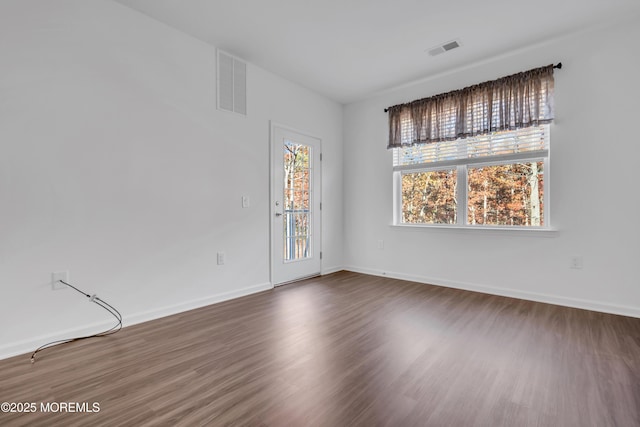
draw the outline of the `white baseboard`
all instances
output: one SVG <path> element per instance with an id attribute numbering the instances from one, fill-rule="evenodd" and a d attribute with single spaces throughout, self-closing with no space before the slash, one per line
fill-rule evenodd
<path id="1" fill-rule="evenodd" d="M 350 266 L 324 269 L 321 274 L 326 275 L 343 270 L 382 277 L 387 277 L 432 285 L 441 286 L 478 292 L 552 304 L 601 312 L 640 318 L 640 309 L 635 307 L 616 305 L 581 299 L 529 292 L 497 287 L 453 281 L 442 279 Z M 123 322 L 125 327 L 157 319 L 213 304 L 264 291 L 274 288 L 271 283 L 264 283 L 239 290 L 218 294 L 207 297 L 147 311 L 124 316 Z M 92 324 L 79 328 L 70 329 L 54 334 L 45 335 L 22 341 L 0 346 L 0 360 L 31 352 L 44 343 L 71 337 L 87 335 L 101 331 L 112 326 L 112 322 L 101 322 Z"/>
<path id="2" fill-rule="evenodd" d="M 330 267 L 326 268 L 323 268 L 321 272 L 321 275 L 326 275 L 334 273 L 341 271 L 345 270 L 344 269 L 343 267 Z"/>
<path id="3" fill-rule="evenodd" d="M 130 326 L 195 309 L 217 303 L 268 290 L 274 288 L 270 282 L 224 293 L 217 294 L 203 298 L 180 303 L 130 315 L 123 314 L 123 323 L 124 327 Z M 69 329 L 53 334 L 49 334 L 18 342 L 11 343 L 0 346 L 0 360 L 15 356 L 29 353 L 27 357 L 38 347 L 46 343 L 58 340 L 81 336 L 89 335 L 100 332 L 113 326 L 113 322 L 108 321 L 86 325 L 80 328 L 75 328 Z"/>
<path id="4" fill-rule="evenodd" d="M 415 282 L 426 284 L 465 290 L 520 299 L 545 303 L 600 312 L 626 316 L 640 318 L 640 308 L 635 307 L 603 303 L 589 300 L 552 295 L 483 285 L 460 282 L 437 278 L 432 278 L 421 276 L 350 266 L 346 266 L 344 270 L 354 272 Z"/>
<path id="5" fill-rule="evenodd" d="M 126 322 L 126 326 L 129 326 L 180 313 L 213 304 L 272 289 L 274 288 L 271 283 L 265 283 L 256 285 L 238 290 L 217 294 L 207 297 L 147 311 L 135 314 L 125 317 Z"/>

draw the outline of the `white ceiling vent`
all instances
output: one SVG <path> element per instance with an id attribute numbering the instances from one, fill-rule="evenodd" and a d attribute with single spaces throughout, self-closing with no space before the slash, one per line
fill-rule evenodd
<path id="1" fill-rule="evenodd" d="M 246 86 L 246 63 L 238 58 L 231 55 L 225 52 L 218 50 L 217 59 L 217 88 L 218 108 L 222 110 L 238 113 L 243 115 L 247 115 Z"/>
<path id="2" fill-rule="evenodd" d="M 459 40 L 452 40 L 436 47 L 431 48 L 427 50 L 428 54 L 431 56 L 435 56 L 440 54 L 457 48 L 461 46 L 461 44 Z"/>

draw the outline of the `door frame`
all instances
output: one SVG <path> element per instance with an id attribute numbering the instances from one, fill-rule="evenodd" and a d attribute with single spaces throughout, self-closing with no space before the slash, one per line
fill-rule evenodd
<path id="1" fill-rule="evenodd" d="M 270 283 L 272 287 L 284 285 L 291 282 L 291 281 L 275 284 L 274 273 L 276 258 L 276 251 L 282 248 L 275 248 L 274 231 L 274 218 L 276 210 L 274 202 L 276 194 L 275 172 L 274 167 L 275 162 L 274 153 L 274 144 L 281 142 L 275 139 L 276 129 L 294 132 L 304 136 L 318 140 L 320 149 L 319 176 L 320 178 L 317 183 L 320 200 L 320 207 L 322 203 L 322 138 L 311 133 L 271 120 L 270 120 L 269 157 L 269 208 L 268 212 L 269 216 L 269 241 L 270 263 Z M 320 253 L 317 254 L 320 264 L 320 270 L 317 275 L 321 274 L 322 268 L 322 208 L 320 208 L 318 230 L 316 230 L 316 239 L 318 239 L 318 246 Z M 303 280 L 303 276 L 292 281 Z M 314 274 L 308 277 L 317 276 Z"/>

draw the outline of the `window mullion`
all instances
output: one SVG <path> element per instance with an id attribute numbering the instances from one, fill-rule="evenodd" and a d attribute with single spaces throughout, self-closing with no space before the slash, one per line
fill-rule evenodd
<path id="1" fill-rule="evenodd" d="M 457 166 L 456 198 L 457 210 L 457 225 L 463 226 L 466 225 L 467 219 L 467 190 L 468 186 L 467 181 L 467 166 L 463 164 Z M 458 159 L 468 159 L 468 145 L 466 140 L 458 140 Z"/>
<path id="2" fill-rule="evenodd" d="M 462 226 L 467 225 L 467 190 L 468 186 L 467 179 L 467 169 L 466 165 L 458 165 L 457 168 L 456 200 L 457 206 L 457 225 Z"/>

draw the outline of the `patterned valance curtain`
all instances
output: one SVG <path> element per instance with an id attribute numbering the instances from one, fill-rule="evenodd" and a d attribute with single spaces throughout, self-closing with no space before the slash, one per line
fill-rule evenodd
<path id="1" fill-rule="evenodd" d="M 553 64 L 443 94 L 395 106 L 389 108 L 389 139 L 388 148 L 394 148 L 410 145 L 431 143 L 458 139 L 497 131 L 518 129 L 552 122 L 554 117 L 553 94 L 554 89 Z"/>

